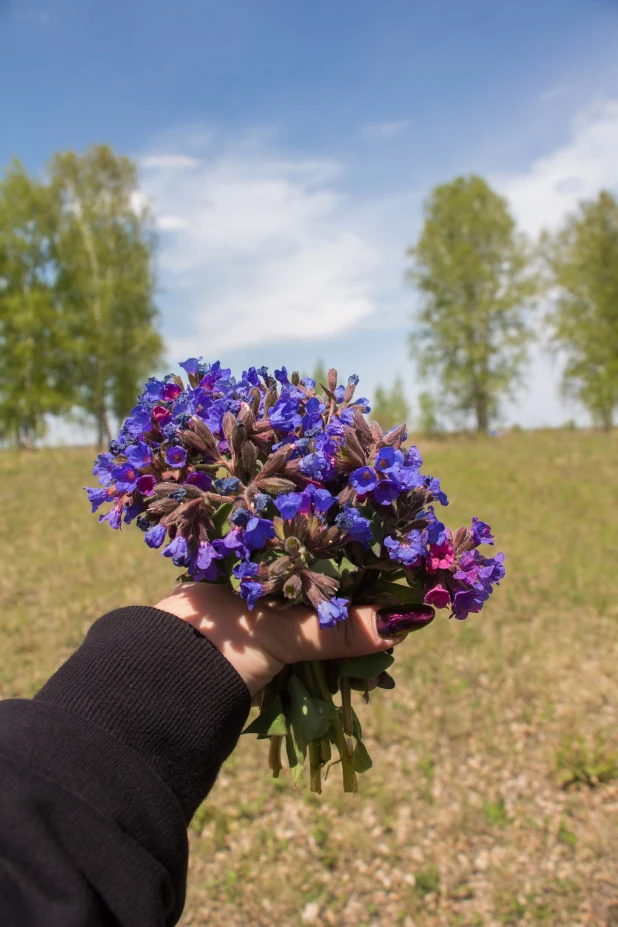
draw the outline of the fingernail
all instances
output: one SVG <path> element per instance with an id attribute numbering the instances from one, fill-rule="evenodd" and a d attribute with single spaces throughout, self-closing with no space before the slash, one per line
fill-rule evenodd
<path id="1" fill-rule="evenodd" d="M 433 620 L 435 613 L 432 607 L 425 605 L 417 605 L 413 606 L 392 606 L 380 609 L 376 617 L 376 630 L 381 637 L 388 638 L 418 630 L 426 626 Z"/>

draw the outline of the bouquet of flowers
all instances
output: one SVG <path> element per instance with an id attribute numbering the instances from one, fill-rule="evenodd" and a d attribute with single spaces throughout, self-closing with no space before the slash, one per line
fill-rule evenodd
<path id="1" fill-rule="evenodd" d="M 479 611 L 504 573 L 504 554 L 486 558 L 477 548 L 494 542 L 489 525 L 474 517 L 470 526 L 453 531 L 439 519 L 434 506 L 449 504 L 438 478 L 421 474 L 422 458 L 416 446 L 406 448 L 405 424 L 384 433 L 376 423 L 367 421 L 368 400 L 355 397 L 357 376 L 340 385 L 335 369 L 329 371 L 326 385 L 279 370 L 249 368 L 238 380 L 220 364 L 192 358 L 181 364 L 189 383 L 174 375 L 150 379 L 108 453 L 98 455 L 93 471 L 101 485 L 86 490 L 94 511 L 107 502 L 112 507 L 98 518 L 116 529 L 133 521 L 144 534 L 145 543 L 184 571 L 179 579 L 231 585 L 252 610 L 261 596 L 274 609 L 301 603 L 314 607 L 324 628 L 346 620 L 349 604 L 374 603 L 417 609 L 421 623 L 430 621 L 437 607 L 460 619 Z M 270 742 L 269 764 L 274 776 L 279 776 L 283 744 L 295 785 L 301 777 L 309 755 L 310 788 L 320 793 L 322 769 L 331 762 L 332 745 L 337 749 L 345 791 L 357 791 L 356 775 L 372 766 L 352 702 L 353 689 L 368 695 L 370 679 L 387 689 L 395 685 L 387 671 L 395 660 L 389 652 L 344 661 L 299 663 L 285 668 L 260 694 L 260 713 L 246 731 Z"/>

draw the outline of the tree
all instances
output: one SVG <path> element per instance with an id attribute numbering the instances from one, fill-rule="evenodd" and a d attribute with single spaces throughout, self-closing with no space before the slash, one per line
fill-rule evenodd
<path id="1" fill-rule="evenodd" d="M 579 399 L 589 410 L 595 422 L 608 431 L 612 426 L 614 411 L 618 406 L 618 202 L 610 192 L 602 191 L 596 200 L 581 203 L 577 212 L 568 217 L 562 229 L 553 237 L 546 234 L 541 241 L 550 271 L 554 308 L 548 316 L 555 345 L 566 354 L 566 364 L 563 375 L 563 392 Z"/>
<path id="2" fill-rule="evenodd" d="M 53 284 L 54 272 L 52 260 L 53 209 L 52 192 L 48 187 L 30 178 L 21 164 L 15 160 L 0 181 L 0 437 L 12 439 L 19 446 L 31 446 L 45 431 L 47 415 L 69 411 L 72 393 L 71 352 L 66 321 L 62 308 L 55 298 Z"/>
<path id="3" fill-rule="evenodd" d="M 405 397 L 405 388 L 401 375 L 396 374 L 390 391 L 379 383 L 375 390 L 375 397 L 370 416 L 386 431 L 407 421 L 410 413 L 410 409 Z"/>
<path id="4" fill-rule="evenodd" d="M 116 155 L 107 145 L 95 145 L 82 156 L 69 152 L 56 155 L 49 168 L 51 188 L 59 205 L 54 243 L 57 272 L 55 292 L 72 318 L 72 332 L 76 354 L 75 379 L 78 405 L 95 420 L 100 446 L 111 438 L 109 416 L 124 417 L 133 405 L 141 383 L 161 360 L 163 345 L 155 326 L 158 316 L 154 301 L 153 249 L 154 241 L 148 208 L 140 200 L 135 166 L 128 158 Z"/>
<path id="5" fill-rule="evenodd" d="M 478 432 L 486 432 L 498 412 L 500 399 L 511 394 L 526 356 L 526 344 L 530 336 L 526 324 L 526 311 L 537 288 L 536 278 L 530 270 L 527 242 L 516 230 L 505 199 L 493 192 L 482 178 L 472 175 L 435 187 L 424 207 L 424 227 L 418 243 L 408 251 L 414 262 L 408 276 L 420 290 L 422 297 L 417 326 L 409 338 L 412 355 L 418 358 L 421 375 L 439 379 L 441 396 L 454 412 L 474 415 Z"/>
<path id="6" fill-rule="evenodd" d="M 321 396 L 324 395 L 320 384 L 327 385 L 327 372 L 324 367 L 322 360 L 321 359 L 316 362 L 312 377 L 316 384 L 316 393 Z"/>
<path id="7" fill-rule="evenodd" d="M 441 429 L 438 418 L 437 402 L 435 396 L 430 391 L 423 391 L 418 395 L 419 409 L 419 430 L 424 436 L 433 437 L 441 433 Z"/>

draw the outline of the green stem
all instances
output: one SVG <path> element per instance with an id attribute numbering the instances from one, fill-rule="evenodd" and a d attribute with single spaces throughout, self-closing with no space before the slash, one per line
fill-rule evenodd
<path id="1" fill-rule="evenodd" d="M 346 735 L 351 736 L 353 732 L 353 721 L 351 697 L 351 686 L 349 677 L 342 677 L 340 680 L 340 687 L 342 702 L 342 712 L 343 730 Z"/>
<path id="2" fill-rule="evenodd" d="M 281 757 L 281 749 L 283 740 L 283 736 L 275 735 L 270 737 L 269 755 L 268 758 L 269 766 L 272 771 L 273 778 L 278 778 L 282 768 Z"/>
<path id="3" fill-rule="evenodd" d="M 310 762 L 310 790 L 319 794 L 322 792 L 321 783 L 321 767 L 322 763 L 320 743 L 311 742 L 308 747 Z"/>
<path id="4" fill-rule="evenodd" d="M 356 774 L 352 764 L 344 732 L 338 714 L 334 715 L 332 723 L 335 741 L 341 760 L 343 775 L 344 792 L 354 792 L 358 790 Z M 325 678 L 323 666 L 320 661 L 311 661 L 312 670 L 322 698 L 329 703 L 334 704 Z"/>

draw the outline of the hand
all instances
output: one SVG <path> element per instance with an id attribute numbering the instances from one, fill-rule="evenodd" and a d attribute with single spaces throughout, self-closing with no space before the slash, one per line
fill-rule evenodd
<path id="1" fill-rule="evenodd" d="M 245 682 L 253 697 L 287 664 L 303 661 L 349 658 L 375 653 L 392 647 L 401 642 L 409 632 L 425 626 L 433 619 L 434 609 L 424 605 L 377 609 L 371 606 L 350 607 L 348 618 L 331 628 L 321 629 L 316 612 L 305 606 L 296 606 L 282 610 L 270 608 L 258 602 L 253 611 L 249 611 L 244 601 L 227 586 L 202 583 L 183 583 L 157 604 L 157 608 L 172 614 L 192 625 L 211 642 L 234 667 Z"/>

